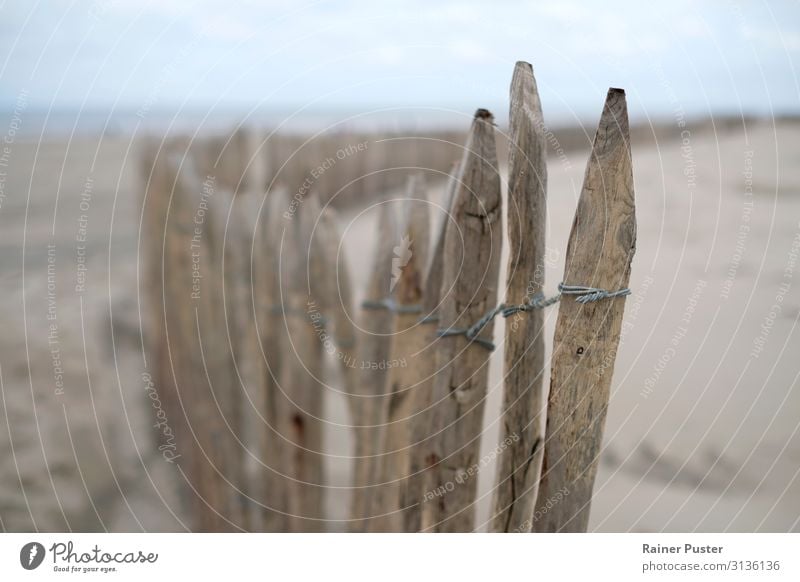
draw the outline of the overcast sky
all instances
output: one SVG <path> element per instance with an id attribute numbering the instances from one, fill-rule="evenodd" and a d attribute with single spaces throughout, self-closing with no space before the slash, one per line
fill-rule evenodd
<path id="1" fill-rule="evenodd" d="M 117 108 L 234 107 L 259 105 L 262 109 L 349 110 L 389 106 L 442 107 L 470 111 L 477 107 L 504 108 L 514 60 L 533 62 L 547 117 L 561 120 L 598 114 L 608 86 L 626 87 L 633 116 L 669 116 L 678 107 L 695 116 L 713 112 L 766 114 L 800 112 L 800 85 L 797 77 L 800 52 L 800 3 L 796 1 L 554 1 L 549 2 L 416 0 L 329 1 L 97 0 L 93 2 L 58 0 L 5 0 L 0 7 L 0 108 L 11 108 L 22 91 L 33 108 Z"/>

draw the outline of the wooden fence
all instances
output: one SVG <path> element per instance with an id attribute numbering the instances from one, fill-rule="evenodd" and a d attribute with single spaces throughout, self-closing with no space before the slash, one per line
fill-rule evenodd
<path id="1" fill-rule="evenodd" d="M 227 138 L 173 139 L 145 143 L 142 167 L 145 188 L 141 250 L 147 327 L 148 371 L 164 404 L 169 433 L 159 432 L 159 449 L 174 468 L 191 529 L 206 531 L 475 531 L 478 475 L 489 465 L 480 455 L 491 352 L 503 350 L 503 407 L 489 530 L 497 532 L 586 531 L 636 237 L 629 129 L 624 91 L 610 88 L 596 131 L 567 248 L 564 275 L 558 286 L 544 281 L 547 200 L 546 127 L 531 65 L 520 61 L 513 72 L 510 95 L 510 128 L 502 138 L 508 152 L 507 194 L 504 198 L 493 114 L 481 108 L 475 114 L 465 143 L 422 139 L 392 151 L 401 136 L 348 136 L 346 145 L 334 135 L 318 141 L 266 136 L 240 129 Z M 346 257 L 342 220 L 331 205 L 340 195 L 377 206 L 374 241 Z M 336 396 L 347 401 L 352 448 L 350 459 L 326 455 L 332 422 L 324 404 Z M 342 502 L 325 471 L 352 466 L 348 517 L 330 520 L 329 503 Z M 558 309 L 547 388 L 544 312 Z M 498 280 L 504 243 L 509 255 L 505 286 Z M 367 270 L 362 293 L 354 283 L 352 266 Z M 496 317 L 506 318 L 504 338 L 493 337 Z M 503 203 L 507 217 L 507 243 L 503 231 Z"/>

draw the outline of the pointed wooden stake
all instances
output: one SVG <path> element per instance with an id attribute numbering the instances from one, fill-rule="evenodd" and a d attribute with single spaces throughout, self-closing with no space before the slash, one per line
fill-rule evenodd
<path id="1" fill-rule="evenodd" d="M 489 321 L 472 341 L 464 335 L 453 335 L 440 338 L 437 356 L 437 374 L 434 383 L 433 409 L 431 431 L 435 434 L 425 456 L 427 467 L 423 500 L 422 529 L 426 531 L 469 532 L 474 526 L 474 506 L 478 478 L 480 439 L 487 386 L 489 351 L 484 344 L 492 339 L 493 321 Z M 501 249 L 501 186 L 497 163 L 493 116 L 487 110 L 479 109 L 475 115 L 461 165 L 460 181 L 452 209 L 453 221 L 446 234 L 439 329 L 447 330 L 467 330 L 497 306 L 497 282 Z"/>
<path id="2" fill-rule="evenodd" d="M 426 367 L 418 361 L 429 356 L 425 352 L 429 340 L 428 327 L 420 324 L 424 286 L 424 269 L 427 264 L 429 240 L 429 213 L 424 177 L 417 174 L 409 178 L 403 218 L 403 236 L 394 250 L 396 266 L 392 274 L 397 309 L 394 315 L 394 333 L 391 337 L 390 356 L 386 364 L 388 369 L 388 398 L 381 403 L 385 409 L 380 416 L 386 419 L 378 460 L 379 485 L 373 500 L 371 531 L 403 532 L 403 520 L 401 500 L 409 470 L 409 452 L 411 444 L 411 425 L 415 414 L 413 392 L 418 390 L 420 381 L 425 379 L 420 374 Z"/>
<path id="3" fill-rule="evenodd" d="M 359 369 L 358 380 L 352 387 L 351 408 L 355 439 L 355 470 L 351 530 L 364 532 L 372 505 L 373 487 L 377 480 L 376 452 L 381 423 L 379 416 L 380 402 L 385 396 L 386 370 L 378 366 L 378 362 L 385 362 L 389 355 L 391 334 L 393 327 L 393 314 L 385 309 L 361 308 L 362 316 L 360 326 L 363 330 L 359 339 L 358 360 L 350 363 Z M 393 248 L 396 243 L 397 226 L 392 204 L 385 202 L 380 205 L 376 234 L 378 242 L 376 247 L 365 302 L 379 302 L 389 298 Z"/>
<path id="4" fill-rule="evenodd" d="M 543 448 L 544 418 L 542 384 L 544 365 L 543 311 L 539 309 L 515 314 L 507 319 L 505 340 L 503 421 L 501 432 L 498 482 L 495 492 L 492 530 L 496 532 L 529 531 L 539 483 Z M 524 62 L 517 62 L 511 84 L 508 204 L 508 234 L 510 246 L 505 305 L 520 305 L 543 290 L 544 272 L 547 171 L 546 164 L 546 146 L 541 105 L 531 64 Z"/>
<path id="5" fill-rule="evenodd" d="M 407 532 L 418 532 L 421 526 L 422 500 L 424 492 L 424 461 L 425 447 L 432 436 L 430 432 L 430 422 L 433 385 L 436 372 L 436 350 L 438 339 L 436 332 L 439 321 L 438 311 L 441 295 L 445 237 L 450 219 L 450 212 L 459 177 L 459 165 L 456 163 L 447 182 L 442 203 L 443 211 L 435 229 L 435 236 L 426 269 L 425 282 L 422 303 L 423 307 L 422 314 L 426 343 L 423 351 L 414 361 L 414 367 L 418 372 L 418 382 L 416 387 L 411 393 L 411 410 L 415 411 L 410 428 L 411 436 L 410 443 L 408 477 L 404 484 L 400 504 L 404 509 L 403 529 Z"/>
<path id="6" fill-rule="evenodd" d="M 442 294 L 442 285 L 444 261 L 444 252 L 447 229 L 449 224 L 452 220 L 452 208 L 461 175 L 461 169 L 460 162 L 455 162 L 448 177 L 441 203 L 441 214 L 434 230 L 435 238 L 426 269 L 426 282 L 423 299 L 423 313 L 430 323 L 438 324 L 439 318 L 439 310 Z"/>
<path id="7" fill-rule="evenodd" d="M 561 299 L 555 333 L 542 476 L 533 519 L 533 531 L 544 532 L 567 531 L 587 531 L 592 493 L 608 403 L 613 366 L 619 341 L 625 298 L 617 297 L 586 303 L 578 303 L 575 296 L 564 295 Z M 611 291 L 627 288 L 636 239 L 634 196 L 626 99 L 624 90 L 611 88 L 608 93 L 585 174 L 583 187 L 568 244 L 564 284 L 588 286 Z"/>

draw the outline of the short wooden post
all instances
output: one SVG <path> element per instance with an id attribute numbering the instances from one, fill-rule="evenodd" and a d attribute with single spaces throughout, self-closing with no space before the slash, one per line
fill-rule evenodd
<path id="1" fill-rule="evenodd" d="M 516 313 L 507 319 L 504 350 L 504 390 L 498 480 L 495 492 L 492 530 L 496 532 L 529 532 L 539 483 L 543 449 L 542 443 L 545 423 L 544 396 L 542 392 L 544 362 L 543 311 L 535 308 L 528 311 Z M 543 290 L 544 274 L 547 167 L 546 162 L 546 146 L 541 105 L 532 68 L 529 63 L 517 62 L 511 84 L 508 202 L 508 236 L 510 245 L 505 304 L 509 306 L 527 304 Z"/>
<path id="2" fill-rule="evenodd" d="M 263 194 L 267 184 L 267 163 L 266 156 L 260 151 L 262 147 L 260 132 L 255 127 L 239 126 L 233 137 L 235 144 L 234 150 L 237 157 L 236 164 L 240 169 L 240 175 L 238 181 L 234 186 L 234 192 L 238 194 L 245 192 L 259 195 Z"/>
<path id="3" fill-rule="evenodd" d="M 373 488 L 376 483 L 377 439 L 380 432 L 381 421 L 379 417 L 380 401 L 385 396 L 386 370 L 376 364 L 388 359 L 390 347 L 390 335 L 393 329 L 393 314 L 388 310 L 374 307 L 389 298 L 393 249 L 396 242 L 397 225 L 392 204 L 385 202 L 379 205 L 379 215 L 376 227 L 376 245 L 366 294 L 360 324 L 362 331 L 359 338 L 358 359 L 351 364 L 359 369 L 358 380 L 351 387 L 351 407 L 355 441 L 355 467 L 351 530 L 364 532 L 372 505 Z"/>
<path id="4" fill-rule="evenodd" d="M 579 532 L 587 530 L 594 482 L 608 403 L 612 372 L 619 340 L 625 300 L 624 296 L 606 298 L 584 303 L 572 295 L 562 295 L 555 332 L 542 476 L 533 519 L 533 532 Z M 610 291 L 627 288 L 636 239 L 635 209 L 627 110 L 624 90 L 611 88 L 608 93 L 587 166 L 582 190 L 568 244 L 564 280 L 567 285 L 587 286 Z"/>
<path id="5" fill-rule="evenodd" d="M 487 110 L 479 109 L 475 115 L 461 164 L 461 178 L 452 208 L 453 228 L 447 229 L 439 327 L 447 333 L 462 331 L 461 335 L 449 335 L 439 340 L 431 429 L 436 435 L 427 451 L 426 489 L 423 495 L 422 529 L 426 531 L 467 532 L 473 530 L 480 442 L 488 376 L 488 365 L 493 324 L 491 319 L 479 330 L 473 327 L 497 306 L 497 282 L 501 249 L 501 184 L 497 164 L 493 117 Z M 470 338 L 466 334 L 467 329 L 476 332 Z"/>
<path id="6" fill-rule="evenodd" d="M 402 498 L 410 466 L 411 426 L 415 414 L 413 392 L 418 390 L 420 381 L 426 379 L 419 373 L 426 367 L 419 361 L 428 356 L 425 352 L 429 339 L 427 326 L 419 323 L 423 310 L 424 274 L 427 264 L 429 240 L 429 212 L 424 177 L 420 174 L 409 177 L 403 212 L 403 235 L 394 249 L 392 280 L 394 287 L 394 332 L 391 338 L 390 356 L 385 363 L 388 370 L 387 397 L 381 404 L 385 409 L 380 415 L 386 422 L 378 458 L 378 487 L 373 501 L 371 531 L 403 532 Z"/>
<path id="7" fill-rule="evenodd" d="M 459 177 L 459 168 L 457 163 L 446 184 L 442 204 L 444 211 L 434 230 L 434 238 L 426 271 L 422 302 L 423 307 L 421 324 L 426 328 L 424 332 L 427 342 L 424 349 L 414 361 L 414 366 L 418 374 L 417 386 L 410 393 L 411 402 L 409 408 L 414 412 L 410 428 L 411 429 L 408 476 L 404 483 L 400 504 L 404 509 L 403 529 L 407 532 L 418 532 L 421 526 L 422 501 L 424 492 L 425 448 L 429 439 L 435 436 L 431 434 L 430 423 L 433 386 L 436 372 L 436 351 L 438 339 L 436 332 L 439 322 L 438 312 L 442 288 L 445 237 L 450 219 L 450 212 Z"/>

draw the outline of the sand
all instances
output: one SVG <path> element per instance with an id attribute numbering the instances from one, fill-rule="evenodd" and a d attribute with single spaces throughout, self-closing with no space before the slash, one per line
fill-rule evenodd
<path id="1" fill-rule="evenodd" d="M 800 238 L 800 124 L 763 122 L 713 128 L 707 123 L 690 126 L 690 133 L 640 141 L 633 149 L 639 235 L 627 303 L 623 340 L 616 366 L 590 528 L 595 531 L 797 531 L 800 527 L 800 461 L 798 367 L 800 302 L 798 262 Z M 156 450 L 153 412 L 142 380 L 146 362 L 143 355 L 138 288 L 140 193 L 135 141 L 123 136 L 15 140 L 0 202 L 0 282 L 6 300 L 0 304 L 2 403 L 0 426 L 0 527 L 7 531 L 180 531 L 190 526 L 177 493 L 178 473 Z M 563 271 L 564 251 L 589 151 L 573 148 L 549 161 L 548 260 L 546 289 L 553 293 Z M 347 408 L 332 390 L 326 395 L 329 489 L 327 503 L 331 530 L 344 530 L 352 447 L 347 430 Z M 347 255 L 358 294 L 363 286 L 374 212 L 341 211 Z M 483 450 L 489 452 L 497 443 L 501 389 L 502 348 L 493 357 Z M 493 473 L 481 473 L 478 523 L 486 527 Z M 547 313 L 549 348 L 557 307 Z M 503 338 L 500 320 L 495 338 Z"/>

